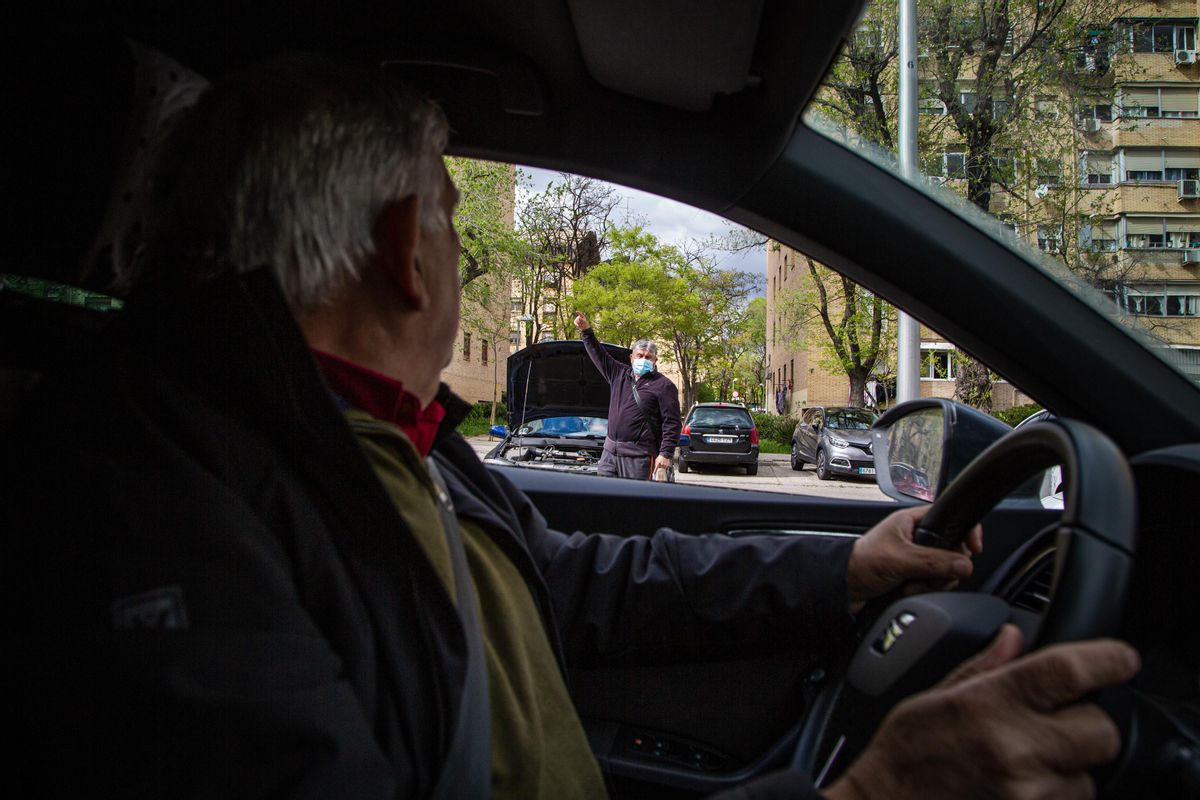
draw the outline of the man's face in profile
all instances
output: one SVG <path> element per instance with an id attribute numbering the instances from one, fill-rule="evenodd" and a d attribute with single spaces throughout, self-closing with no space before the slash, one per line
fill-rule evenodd
<path id="1" fill-rule="evenodd" d="M 443 224 L 439 229 L 422 226 L 420 243 L 417 255 L 430 289 L 432 305 L 430 316 L 436 329 L 432 338 L 443 355 L 443 367 L 451 362 L 460 318 L 460 301 L 462 288 L 459 272 L 459 260 L 461 252 L 461 240 L 454 226 L 453 217 L 460 195 L 439 155 L 438 167 L 443 178 L 442 190 L 435 201 L 438 205 L 436 212 Z"/>

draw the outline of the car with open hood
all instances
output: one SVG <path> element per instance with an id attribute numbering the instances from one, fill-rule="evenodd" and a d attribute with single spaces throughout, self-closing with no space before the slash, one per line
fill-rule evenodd
<path id="1" fill-rule="evenodd" d="M 1200 562 L 1200 395 L 1192 349 L 1173 348 L 1136 330 L 1130 310 L 1065 267 L 1011 235 L 1011 227 L 921 177 L 904 176 L 890 155 L 858 146 L 859 137 L 819 114 L 821 84 L 842 47 L 860 38 L 863 2 L 612 0 L 444 0 L 440 2 L 190 3 L 137 1 L 78 5 L 59 15 L 16 14 L 6 41 L 16 91 L 8 97 L 9 157 L 32 167 L 14 176 L 3 272 L 110 291 L 99 274 L 79 275 L 107 207 L 137 202 L 133 186 L 114 185 L 114 153 L 146 148 L 128 114 L 133 99 L 178 97 L 181 75 L 138 72 L 129 65 L 127 41 L 143 42 L 212 80 L 271 54 L 300 49 L 333 54 L 384 69 L 436 98 L 451 120 L 450 154 L 578 173 L 670 198 L 730 220 L 812 258 L 922 322 L 1056 415 L 1004 435 L 953 403 L 894 409 L 873 448 L 881 485 L 898 465 L 891 501 L 788 495 L 561 474 L 560 467 L 585 472 L 595 455 L 591 439 L 546 429 L 548 418 L 604 416 L 608 389 L 574 343 L 549 343 L 546 360 L 513 358 L 507 402 L 525 462 L 509 442 L 487 467 L 521 489 L 553 528 L 639 535 L 667 526 L 691 535 L 855 538 L 903 504 L 931 501 L 935 541 L 983 522 L 986 546 L 949 604 L 931 594 L 908 599 L 929 613 L 864 609 L 854 642 L 819 640 L 802 631 L 774 630 L 753 648 L 679 638 L 644 660 L 620 653 L 564 665 L 573 701 L 610 790 L 615 797 L 699 797 L 788 766 L 806 770 L 826 787 L 869 739 L 887 703 L 937 682 L 963 656 L 961 632 L 973 624 L 984 641 L 1007 619 L 1024 627 L 1034 647 L 1106 635 L 1126 638 L 1141 652 L 1144 668 L 1108 708 L 1126 743 L 1113 768 L 1093 777 L 1102 797 L 1195 798 L 1200 772 L 1200 637 L 1194 636 L 1195 565 Z M 122 312 L 52 307 L 0 289 L 0 337 L 6 408 L 35 396 L 28 389 Z M 1062 509 L 1009 497 L 1022 482 L 1056 464 L 1063 465 Z M 1132 54 L 1153 67 L 1148 96 L 1159 103 L 1159 76 L 1173 81 L 1196 71 L 1169 51 Z M 1167 137 L 1195 148 L 1197 118 L 1152 119 L 1156 160 Z M 10 614 L 20 620 L 56 591 L 40 585 L 10 600 Z M 1150 220 L 1198 202 L 1163 183 Z M 1185 14 L 1175 29 L 1195 31 L 1194 4 L 1159 2 L 1134 9 Z M 1181 269 L 1194 267 L 1191 245 L 1154 251 Z M 62 763 L 57 753 L 40 752 L 37 761 L 64 772 L 108 765 Z M 1038 15 L 1061 1 L 995 4 Z M 879 700 L 865 716 L 850 698 Z M 87 576 L 73 574 L 67 591 L 79 591 Z M 706 594 L 705 607 L 720 608 L 721 595 Z M 255 751 L 238 752 L 252 773 Z M 744 590 L 729 574 L 727 592 Z"/>
<path id="2" fill-rule="evenodd" d="M 485 457 L 485 462 L 492 465 L 545 469 L 584 474 L 595 474 L 606 436 L 609 401 L 609 385 L 590 360 L 580 340 L 538 342 L 509 356 L 507 367 L 507 421 L 502 440 Z M 631 351 L 618 345 L 601 344 L 615 358 L 627 362 Z"/>

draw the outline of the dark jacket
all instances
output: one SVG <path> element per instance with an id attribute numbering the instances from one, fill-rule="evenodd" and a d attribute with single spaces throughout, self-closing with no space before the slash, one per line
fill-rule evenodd
<path id="1" fill-rule="evenodd" d="M 85 787 L 89 796 L 201 796 L 422 797 L 438 778 L 462 686 L 465 647 L 462 623 L 419 546 L 400 518 L 327 390 L 270 274 L 260 271 L 216 281 L 177 303 L 161 297 L 132 298 L 121 318 L 68 369 L 47 379 L 2 448 L 10 601 L 19 643 L 8 651 L 16 666 L 19 793 L 55 795 Z M 850 547 L 839 544 L 686 536 L 665 530 L 648 539 L 551 532 L 526 496 L 482 463 L 453 429 L 466 405 L 443 391 L 449 413 L 434 452 L 461 514 L 480 520 L 525 577 L 561 663 L 660 660 L 686 640 L 728 647 L 782 633 L 810 641 L 848 623 L 843 575 Z M 796 790 L 809 791 L 803 777 L 792 776 Z"/>
<path id="2" fill-rule="evenodd" d="M 582 338 L 587 352 L 593 363 L 610 385 L 610 399 L 608 415 L 608 439 L 616 443 L 634 443 L 633 449 L 617 448 L 617 454 L 627 456 L 655 454 L 671 458 L 677 445 L 681 427 L 681 421 L 678 391 L 675 384 L 656 370 L 636 379 L 636 385 L 645 413 L 639 408 L 633 394 L 634 377 L 630 364 L 616 359 L 601 347 L 592 328 L 582 330 Z M 656 429 L 661 431 L 661 440 L 656 434 Z"/>

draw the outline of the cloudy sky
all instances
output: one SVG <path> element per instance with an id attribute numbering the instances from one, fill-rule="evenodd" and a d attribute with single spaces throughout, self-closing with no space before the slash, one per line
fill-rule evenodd
<path id="1" fill-rule="evenodd" d="M 661 240 L 672 244 L 682 244 L 689 239 L 704 240 L 713 235 L 724 235 L 729 229 L 719 216 L 674 201 L 621 186 L 614 186 L 622 198 L 620 211 L 648 221 L 647 228 Z M 717 252 L 713 254 L 722 268 L 743 270 L 762 274 L 765 269 L 765 251 L 734 254 Z M 557 172 L 529 167 L 520 167 L 532 179 L 531 192 L 541 192 L 550 181 L 557 178 Z"/>

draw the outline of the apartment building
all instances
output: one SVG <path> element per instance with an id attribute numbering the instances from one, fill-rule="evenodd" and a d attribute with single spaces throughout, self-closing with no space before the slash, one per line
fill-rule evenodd
<path id="1" fill-rule="evenodd" d="M 1113 96 L 1099 98 L 1094 110 L 1084 109 L 1078 124 L 1077 139 L 1082 182 L 1090 188 L 1104 220 L 1091 233 L 1092 248 L 1111 261 L 1113 278 L 1103 287 L 1127 321 L 1170 346 L 1180 366 L 1200 380 L 1200 67 L 1197 63 L 1197 20 L 1200 4 L 1192 0 L 1164 0 L 1137 4 L 1117 27 L 1117 55 L 1112 58 Z"/>
<path id="2" fill-rule="evenodd" d="M 451 362 L 443 371 L 442 379 L 459 396 L 470 402 L 491 402 L 494 398 L 498 401 L 506 387 L 507 361 L 510 350 L 506 323 L 508 315 L 505 281 L 496 276 L 484 276 L 475 280 L 490 282 L 489 291 L 480 294 L 490 298 L 490 302 L 481 303 L 464 296 L 458 335 Z"/>
<path id="3" fill-rule="evenodd" d="M 1086 31 L 1077 56 L 1078 82 L 1025 100 L 1032 136 L 991 150 L 997 183 L 990 195 L 989 210 L 1031 244 L 1077 269 L 1109 296 L 1122 322 L 1143 330 L 1167 347 L 1178 364 L 1200 380 L 1200 67 L 1197 63 L 1197 1 L 1163 0 L 1132 5 L 1120 18 Z M 844 373 L 828 370 L 819 324 L 802 336 L 785 329 L 783 297 L 807 277 L 808 266 L 803 255 L 787 248 L 768 248 L 766 260 L 768 315 L 768 400 L 782 388 L 787 414 L 805 405 L 849 402 L 849 382 Z M 971 169 L 966 151 L 949 125 L 939 124 L 948 111 L 942 99 L 925 98 L 920 108 L 923 136 L 922 171 L 934 181 L 961 187 Z M 952 397 L 955 389 L 956 348 L 935 331 L 922 328 L 921 396 Z M 993 407 L 999 409 L 1030 401 L 1015 387 L 1001 381 L 993 387 Z M 959 103 L 971 109 L 979 100 L 968 69 L 957 87 Z M 992 114 L 1007 115 L 1009 99 L 998 94 L 992 98 Z M 884 375 L 894 375 L 893 356 L 877 369 Z"/>

